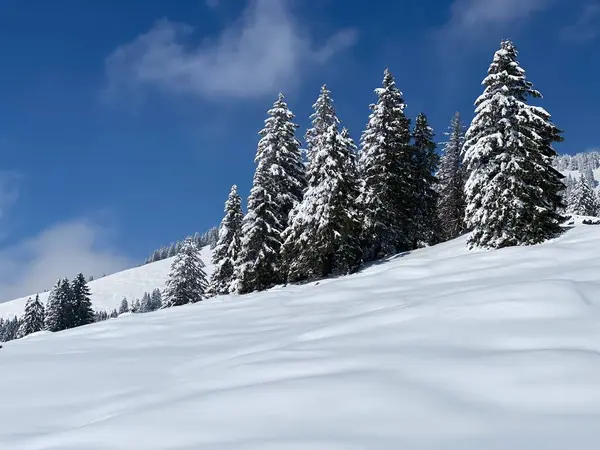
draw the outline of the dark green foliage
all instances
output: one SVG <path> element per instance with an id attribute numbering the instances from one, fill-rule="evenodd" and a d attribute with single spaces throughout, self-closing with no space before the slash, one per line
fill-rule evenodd
<path id="1" fill-rule="evenodd" d="M 387 69 L 384 75 L 383 86 L 375 91 L 378 97 L 377 103 L 371 106 L 372 110 L 367 127 L 361 138 L 362 147 L 359 167 L 362 183 L 360 206 L 362 215 L 363 241 L 366 260 L 373 260 L 411 248 L 408 236 L 412 204 L 411 199 L 411 182 L 412 154 L 410 120 L 404 115 L 405 103 L 391 73 Z"/>
<path id="2" fill-rule="evenodd" d="M 90 324 L 94 322 L 94 312 L 92 306 L 90 291 L 83 273 L 79 273 L 75 279 L 71 282 L 72 297 L 74 312 L 74 319 L 72 325 L 74 327 Z"/>
<path id="3" fill-rule="evenodd" d="M 437 180 L 434 174 L 437 170 L 439 158 L 436 152 L 433 129 L 429 126 L 426 115 L 422 113 L 417 116 L 413 133 L 413 157 L 411 175 L 411 182 L 412 186 L 410 196 L 412 203 L 410 217 L 409 240 L 412 250 L 426 244 L 432 245 L 441 241 L 440 225 L 438 220 L 437 211 L 438 194 L 435 189 Z"/>

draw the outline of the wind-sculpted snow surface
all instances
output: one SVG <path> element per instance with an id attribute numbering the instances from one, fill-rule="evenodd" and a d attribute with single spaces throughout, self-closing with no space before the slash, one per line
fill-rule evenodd
<path id="1" fill-rule="evenodd" d="M 491 252 L 466 252 L 464 238 L 372 266 L 357 275 L 239 297 L 220 297 L 197 304 L 140 315 L 131 315 L 60 333 L 35 335 L 7 343 L 0 353 L 0 448 L 13 450 L 202 449 L 253 450 L 521 450 L 597 450 L 600 438 L 600 227 L 578 226 L 556 241 L 534 247 L 509 248 Z"/>

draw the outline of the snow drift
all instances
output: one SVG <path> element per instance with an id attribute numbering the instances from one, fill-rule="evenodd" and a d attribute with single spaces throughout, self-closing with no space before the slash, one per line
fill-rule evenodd
<path id="1" fill-rule="evenodd" d="M 7 343 L 0 353 L 0 449 L 48 450 L 167 449 L 313 450 L 400 449 L 490 450 L 501 449 L 597 449 L 600 431 L 600 226 L 578 226 L 557 240 L 539 246 L 486 252 L 466 252 L 464 238 L 378 263 L 356 275 L 239 297 L 219 297 L 202 303 L 140 315 L 133 315 L 51 335 L 46 333 Z"/>

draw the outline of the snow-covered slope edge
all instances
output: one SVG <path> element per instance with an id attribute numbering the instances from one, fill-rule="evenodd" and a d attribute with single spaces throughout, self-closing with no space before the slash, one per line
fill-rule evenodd
<path id="1" fill-rule="evenodd" d="M 124 297 L 131 301 L 141 298 L 145 292 L 150 292 L 156 288 L 163 289 L 168 275 L 173 258 L 170 258 L 130 269 L 100 278 L 89 283 L 92 296 L 92 301 L 94 309 L 99 311 L 103 310 L 110 311 L 118 308 Z M 0 318 L 9 318 L 22 315 L 27 299 L 35 296 L 35 293 L 29 296 L 6 302 L 0 304 Z M 212 273 L 211 254 L 210 246 L 201 249 L 201 257 L 206 265 L 205 270 L 207 274 Z M 40 293 L 40 298 L 45 305 L 47 301 L 49 292 Z"/>
<path id="2" fill-rule="evenodd" d="M 597 449 L 600 434 L 600 226 L 579 226 L 555 241 L 533 247 L 510 248 L 492 252 L 465 252 L 463 238 L 380 264 L 352 276 L 239 297 L 220 297 L 197 304 L 111 320 L 59 333 L 9 342 L 0 352 L 0 448 L 36 450 L 181 449 L 274 450 L 399 450 Z"/>

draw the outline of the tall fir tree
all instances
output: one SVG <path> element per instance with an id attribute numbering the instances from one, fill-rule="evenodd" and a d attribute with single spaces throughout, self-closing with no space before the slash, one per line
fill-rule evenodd
<path id="1" fill-rule="evenodd" d="M 166 283 L 165 296 L 165 307 L 170 307 L 179 306 L 190 303 L 195 303 L 204 299 L 207 287 L 207 283 L 206 274 L 203 269 L 205 265 L 200 257 L 200 253 L 196 243 L 192 238 L 187 238 L 183 243 L 181 250 L 176 256 L 171 266 L 171 269 Z"/>
<path id="2" fill-rule="evenodd" d="M 439 162 L 439 157 L 436 151 L 436 144 L 434 140 L 434 133 L 428 122 L 426 115 L 421 112 L 416 119 L 413 134 L 413 158 L 411 175 L 412 185 L 411 197 L 413 201 L 411 214 L 411 223 L 409 237 L 413 249 L 427 244 L 431 245 L 441 242 L 440 225 L 438 221 L 437 210 L 438 194 L 436 190 L 437 179 L 435 175 Z"/>
<path id="3" fill-rule="evenodd" d="M 361 265 L 360 222 L 357 211 L 358 184 L 355 157 L 355 146 L 346 129 L 339 133 L 336 119 L 322 135 L 315 139 L 317 144 L 313 146 L 313 156 L 308 175 L 308 188 L 301 203 L 292 211 L 290 225 L 284 234 L 285 241 L 282 251 L 289 282 L 319 279 L 334 274 L 345 274 L 355 272 Z"/>
<path id="4" fill-rule="evenodd" d="M 74 321 L 73 326 L 80 326 L 90 324 L 94 322 L 94 311 L 92 306 L 90 289 L 89 288 L 86 280 L 83 274 L 79 273 L 76 278 L 72 281 L 71 285 L 74 307 Z"/>
<path id="5" fill-rule="evenodd" d="M 160 309 L 163 305 L 162 296 L 160 289 L 157 288 L 152 291 L 150 298 L 151 298 L 152 311 Z"/>
<path id="6" fill-rule="evenodd" d="M 330 91 L 325 84 L 323 85 L 317 100 L 313 106 L 314 111 L 310 116 L 312 127 L 308 129 L 305 135 L 307 162 L 307 172 L 311 173 L 311 166 L 315 149 L 322 148 L 322 141 L 327 132 L 328 128 L 332 125 L 338 125 L 340 122 L 337 117 Z M 310 178 L 309 174 L 306 179 Z"/>
<path id="7" fill-rule="evenodd" d="M 253 180 L 253 184 L 248 201 L 248 210 L 242 224 L 242 239 L 239 258 L 236 266 L 235 289 L 240 293 L 265 290 L 285 280 L 281 267 L 280 254 L 283 232 L 287 226 L 289 213 L 301 200 L 306 183 L 304 166 L 298 140 L 294 137 L 297 125 L 293 123 L 294 116 L 280 94 L 273 107 L 269 110 L 264 129 L 260 131 L 261 138 L 259 142 L 255 161 L 257 165 Z"/>
<path id="8" fill-rule="evenodd" d="M 591 162 L 588 162 L 584 168 L 582 172 L 583 175 L 590 188 L 593 189 L 595 188 L 597 183 L 595 179 Z"/>
<path id="9" fill-rule="evenodd" d="M 550 116 L 544 109 L 526 104 L 530 97 L 538 98 L 542 95 L 532 87 L 532 83 L 526 80 L 525 71 L 518 65 L 516 48 L 511 41 L 503 41 L 493 60 L 483 84 L 485 88 L 484 93 L 476 101 L 476 114 L 465 137 L 464 159 L 469 176 L 466 182 L 466 224 L 473 231 L 469 240 L 470 247 L 499 248 L 508 246 L 537 244 L 562 232 L 560 225 L 564 219 L 558 212 L 563 206 L 560 192 L 565 188 L 561 181 L 563 176 L 551 165 L 557 154 L 552 145 L 562 140 L 560 132 L 550 121 Z"/>
<path id="10" fill-rule="evenodd" d="M 447 131 L 448 140 L 444 145 L 439 170 L 437 174 L 439 199 L 438 204 L 438 210 L 441 235 L 444 240 L 453 239 L 461 235 L 464 231 L 465 205 L 465 195 L 464 191 L 465 177 L 462 161 L 462 151 L 464 143 L 464 127 L 461 121 L 460 113 L 456 112 Z"/>
<path id="11" fill-rule="evenodd" d="M 232 187 L 225 205 L 225 215 L 219 228 L 219 236 L 217 244 L 213 252 L 212 261 L 214 266 L 214 270 L 211 276 L 208 292 L 212 295 L 221 295 L 230 293 L 232 289 L 234 275 L 235 265 L 238 259 L 241 245 L 241 237 L 243 216 L 241 199 L 237 191 L 237 185 L 232 186 Z"/>
<path id="12" fill-rule="evenodd" d="M 363 241 L 366 260 L 374 260 L 409 248 L 407 232 L 410 224 L 412 155 L 410 121 L 404 114 L 405 105 L 402 92 L 397 88 L 393 75 L 386 69 L 383 80 L 383 87 L 374 90 L 378 97 L 377 103 L 371 106 L 372 111 L 366 128 L 361 139 L 361 151 L 359 165 L 362 184 L 359 200 L 362 215 Z"/>
<path id="13" fill-rule="evenodd" d="M 152 302 L 150 294 L 147 292 L 145 292 L 142 297 L 140 304 L 139 312 L 141 313 L 145 313 L 153 311 Z"/>
<path id="14" fill-rule="evenodd" d="M 74 317 L 74 305 L 71 287 L 68 279 L 59 279 L 50 293 L 46 310 L 46 318 L 45 326 L 47 330 L 54 332 L 61 331 L 73 327 L 75 322 Z"/>
<path id="15" fill-rule="evenodd" d="M 19 331 L 19 335 L 23 337 L 36 332 L 42 331 L 45 326 L 45 309 L 39 298 L 39 295 L 36 295 L 35 299 L 28 299 L 25 307 L 25 311 Z"/>
<path id="16" fill-rule="evenodd" d="M 567 200 L 567 213 L 586 216 L 596 216 L 600 213 L 599 209 L 598 199 L 594 191 L 590 188 L 589 183 L 584 174 L 582 174 L 572 189 Z"/>

